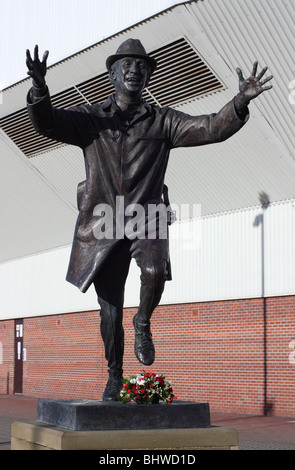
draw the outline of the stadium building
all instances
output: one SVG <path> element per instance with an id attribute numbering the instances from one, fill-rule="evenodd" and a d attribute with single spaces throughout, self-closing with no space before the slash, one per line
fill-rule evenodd
<path id="1" fill-rule="evenodd" d="M 295 416 L 295 204 L 294 95 L 291 88 L 294 80 L 294 3 L 286 1 L 262 0 L 247 2 L 240 0 L 204 0 L 183 2 L 90 46 L 49 67 L 47 80 L 54 106 L 66 108 L 78 104 L 103 102 L 113 93 L 104 62 L 128 38 L 139 38 L 149 54 L 156 58 L 159 64 L 143 97 L 152 104 L 171 107 L 193 115 L 217 112 L 238 92 L 237 65 L 248 77 L 256 59 L 261 69 L 266 64 L 273 77 L 273 89 L 260 96 L 250 104 L 250 119 L 241 131 L 225 142 L 201 147 L 176 149 L 171 152 L 166 179 L 171 203 L 177 213 L 177 220 L 170 228 L 170 249 L 173 280 L 167 283 L 162 299 L 152 318 L 152 329 L 156 352 L 154 366 L 144 368 L 134 357 L 134 333 L 132 322 L 139 300 L 139 270 L 132 264 L 126 287 L 124 318 L 125 339 L 124 376 L 139 373 L 144 369 L 164 374 L 171 383 L 178 400 L 207 401 L 213 411 Z M 0 394 L 17 394 L 46 398 L 71 398 L 100 399 L 107 379 L 107 368 L 100 332 L 99 308 L 93 286 L 85 295 L 65 280 L 77 214 L 77 185 L 86 178 L 83 157 L 80 148 L 58 143 L 36 134 L 29 120 L 25 102 L 32 80 L 27 78 L 3 90 L 0 110 L 1 208 L 0 285 Z"/>

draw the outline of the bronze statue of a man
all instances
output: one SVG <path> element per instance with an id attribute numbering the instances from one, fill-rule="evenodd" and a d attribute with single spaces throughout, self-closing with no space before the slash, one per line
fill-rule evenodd
<path id="1" fill-rule="evenodd" d="M 141 271 L 140 304 L 133 321 L 135 332 L 135 355 L 142 364 L 151 365 L 154 361 L 155 353 L 150 326 L 151 317 L 160 300 L 166 280 L 171 279 L 170 272 L 168 237 L 159 232 L 159 216 L 156 216 L 156 228 L 151 235 L 149 229 L 148 206 L 163 204 L 164 181 L 170 150 L 177 147 L 197 146 L 224 141 L 242 128 L 248 119 L 248 103 L 272 85 L 262 86 L 272 78 L 261 79 L 265 73 L 266 67 L 256 77 L 257 61 L 254 65 L 252 74 L 246 81 L 239 68 L 239 93 L 216 114 L 197 116 L 191 116 L 168 107 L 163 108 L 152 105 L 142 99 L 142 94 L 157 66 L 156 61 L 148 55 L 140 41 L 135 39 L 127 39 L 119 48 L 116 53 L 107 59 L 106 64 L 115 92 L 104 104 L 82 105 L 65 110 L 53 108 L 45 80 L 48 52 L 39 61 L 38 46 L 35 47 L 34 57 L 27 51 L 28 74 L 33 78 L 33 85 L 28 94 L 27 105 L 29 116 L 37 132 L 61 142 L 79 146 L 83 151 L 86 169 L 86 181 L 79 187 L 79 214 L 76 226 L 67 276 L 67 280 L 84 292 L 94 283 L 101 311 L 101 330 L 109 372 L 109 377 L 102 400 L 117 400 L 122 386 L 124 335 L 122 323 L 125 284 L 131 259 L 134 258 Z M 143 207 L 145 216 L 139 230 L 126 230 L 132 216 L 132 207 Z M 103 205 L 113 217 L 112 229 L 103 236 L 100 224 L 106 212 L 96 210 Z"/>

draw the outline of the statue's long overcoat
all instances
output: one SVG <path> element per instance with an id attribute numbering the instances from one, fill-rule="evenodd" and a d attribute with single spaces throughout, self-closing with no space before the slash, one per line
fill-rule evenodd
<path id="1" fill-rule="evenodd" d="M 36 131 L 58 141 L 78 146 L 83 150 L 86 170 L 86 179 L 80 204 L 67 276 L 67 280 L 79 288 L 82 292 L 86 292 L 117 241 L 116 236 L 112 239 L 98 239 L 95 235 L 95 226 L 98 218 L 93 216 L 94 209 L 98 204 L 107 203 L 116 215 L 116 197 L 124 196 L 125 208 L 128 204 L 135 203 L 145 206 L 150 202 L 159 203 L 163 194 L 164 178 L 170 152 L 172 148 L 196 146 L 220 142 L 230 137 L 242 127 L 247 120 L 243 121 L 237 115 L 233 99 L 216 114 L 191 116 L 168 107 L 161 108 L 143 101 L 130 123 L 125 119 L 112 96 L 104 104 L 83 105 L 65 110 L 52 107 L 49 94 L 34 102 L 29 91 L 27 103 L 28 113 Z"/>

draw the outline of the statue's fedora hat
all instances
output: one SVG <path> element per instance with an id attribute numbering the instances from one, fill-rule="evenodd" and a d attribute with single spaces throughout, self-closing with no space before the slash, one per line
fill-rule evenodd
<path id="1" fill-rule="evenodd" d="M 130 57 L 141 58 L 147 61 L 151 68 L 151 73 L 153 73 L 157 66 L 157 61 L 153 58 L 149 56 L 141 43 L 139 39 L 128 39 L 122 43 L 117 50 L 116 54 L 109 56 L 106 61 L 106 66 L 109 72 L 114 62 L 125 57 Z"/>

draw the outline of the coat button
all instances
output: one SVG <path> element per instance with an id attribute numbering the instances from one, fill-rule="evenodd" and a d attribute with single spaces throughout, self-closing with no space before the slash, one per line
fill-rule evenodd
<path id="1" fill-rule="evenodd" d="M 119 130 L 115 130 L 114 132 L 113 130 L 113 136 L 116 140 L 117 139 L 120 137 L 120 131 Z"/>

